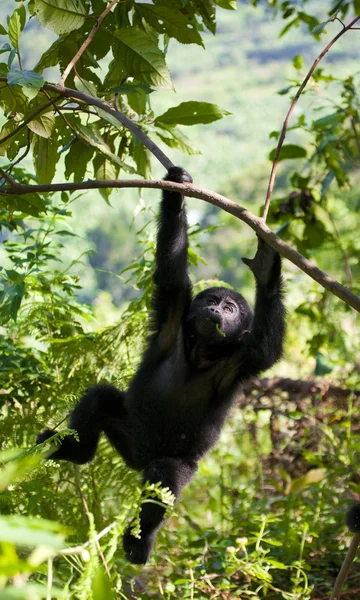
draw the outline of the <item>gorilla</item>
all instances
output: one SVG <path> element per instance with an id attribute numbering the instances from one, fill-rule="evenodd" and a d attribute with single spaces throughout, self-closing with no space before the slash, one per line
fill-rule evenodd
<path id="1" fill-rule="evenodd" d="M 176 498 L 195 474 L 199 461 L 218 439 L 226 416 L 235 399 L 241 383 L 273 365 L 282 355 L 285 321 L 280 255 L 259 238 L 255 259 L 242 259 L 255 275 L 256 295 L 254 312 L 241 294 L 224 287 L 212 287 L 203 291 L 192 300 L 192 288 L 188 275 L 188 248 L 187 219 L 183 196 L 180 192 L 163 191 L 158 226 L 151 329 L 141 363 L 127 390 L 123 391 L 107 383 L 92 385 L 81 398 L 70 415 L 69 427 L 77 432 L 78 436 L 67 435 L 47 458 L 66 460 L 78 464 L 86 463 L 94 457 L 101 432 L 105 433 L 110 443 L 130 467 L 143 473 L 143 481 L 169 488 Z M 164 518 L 165 508 L 158 504 L 143 501 L 140 514 L 141 538 L 133 537 L 130 525 L 124 534 L 123 545 L 127 559 L 136 565 L 147 562 L 158 530 Z M 181 167 L 171 167 L 164 180 L 182 183 L 192 183 L 192 178 Z M 37 437 L 37 443 L 43 443 L 57 432 L 46 430 Z"/>

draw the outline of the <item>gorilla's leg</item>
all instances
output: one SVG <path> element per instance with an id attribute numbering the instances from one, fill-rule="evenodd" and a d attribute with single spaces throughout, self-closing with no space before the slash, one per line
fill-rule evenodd
<path id="1" fill-rule="evenodd" d="M 106 431 L 106 423 L 116 419 L 120 419 L 125 415 L 124 402 L 125 393 L 119 390 L 114 386 L 107 384 L 99 384 L 90 387 L 82 397 L 71 413 L 69 420 L 69 428 L 76 430 L 78 436 L 78 440 L 72 435 L 67 435 L 61 442 L 60 447 L 48 458 L 67 460 L 78 464 L 82 464 L 89 461 L 94 457 L 97 447 L 101 431 Z M 37 444 L 41 443 L 48 439 L 57 432 L 53 430 L 46 430 L 37 437 Z"/>
<path id="2" fill-rule="evenodd" d="M 148 502 L 143 502 L 141 509 L 140 517 L 141 531 L 141 538 L 135 538 L 131 533 L 131 527 L 128 528 L 124 535 L 123 541 L 123 545 L 127 559 L 134 564 L 143 564 L 147 562 L 158 530 L 164 517 L 165 508 L 156 503 Z M 152 461 L 144 471 L 144 481 L 152 483 L 161 483 L 162 487 L 168 487 L 177 499 L 185 485 L 191 480 L 197 469 L 197 465 L 194 461 L 188 463 L 181 459 L 175 458 L 163 458 Z"/>

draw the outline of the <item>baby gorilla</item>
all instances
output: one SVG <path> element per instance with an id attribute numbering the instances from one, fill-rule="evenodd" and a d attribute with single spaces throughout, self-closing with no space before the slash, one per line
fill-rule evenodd
<path id="1" fill-rule="evenodd" d="M 253 272 L 256 280 L 256 300 L 254 313 L 241 295 L 227 288 L 217 287 L 204 290 L 192 300 L 191 284 L 187 273 L 188 259 L 187 221 L 183 195 L 178 192 L 163 191 L 160 209 L 156 255 L 155 287 L 152 303 L 152 330 L 139 368 L 126 392 L 106 383 L 91 386 L 70 414 L 69 427 L 78 431 L 78 441 L 71 435 L 65 437 L 50 457 L 82 464 L 92 459 L 96 451 L 100 433 L 104 432 L 112 445 L 132 469 L 143 471 L 143 482 L 158 483 L 169 488 L 176 498 L 195 474 L 200 459 L 217 441 L 226 416 L 235 399 L 240 384 L 272 365 L 281 357 L 284 333 L 284 314 L 280 256 L 259 238 L 255 259 L 243 259 Z M 141 538 L 133 537 L 130 526 L 124 535 L 123 544 L 127 559 L 133 563 L 143 564 L 148 560 L 156 534 L 162 522 L 165 510 L 157 504 L 143 502 L 140 515 Z M 171 167 L 164 180 L 182 183 L 192 183 L 191 177 L 181 168 Z M 53 435 L 55 431 L 47 430 L 37 437 L 40 444 Z"/>

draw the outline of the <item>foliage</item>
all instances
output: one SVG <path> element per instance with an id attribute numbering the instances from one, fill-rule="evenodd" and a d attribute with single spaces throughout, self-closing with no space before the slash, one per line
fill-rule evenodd
<path id="1" fill-rule="evenodd" d="M 34 448 L 36 433 L 44 427 L 60 425 L 87 383 L 105 379 L 125 388 L 136 367 L 143 345 L 152 288 L 154 237 L 152 229 L 142 223 L 136 237 L 141 249 L 119 275 L 123 285 L 129 282 L 139 293 L 116 313 L 116 322 L 108 327 L 98 320 L 97 307 L 82 303 L 79 295 L 86 272 L 86 254 L 68 261 L 67 248 L 78 241 L 71 227 L 73 206 L 80 201 L 79 193 L 8 195 L 0 193 L 1 263 L 0 270 L 0 406 L 1 438 L 0 600 L 55 598 L 101 599 L 106 598 L 236 598 L 302 600 L 329 595 L 348 540 L 343 527 L 345 508 L 360 492 L 357 470 L 360 450 L 357 436 L 359 395 L 350 396 L 347 403 L 315 397 L 257 396 L 256 390 L 241 400 L 241 409 L 232 416 L 218 448 L 207 459 L 174 515 L 169 491 L 148 486 L 141 491 L 139 481 L 103 439 L 95 460 L 81 469 L 40 459 L 47 447 Z M 63 75 L 108 4 L 102 0 L 31 0 L 26 3 L 7 2 L 8 18 L 1 23 L 0 103 L 5 115 L 0 135 L 1 189 L 7 188 L 6 175 L 22 183 L 50 183 L 55 180 L 113 179 L 126 173 L 150 174 L 149 153 L 135 136 L 102 111 L 44 89 L 45 78 Z M 358 73 L 340 78 L 319 67 L 304 95 L 311 103 L 298 112 L 280 156 L 282 171 L 268 221 L 280 229 L 284 238 L 359 293 L 358 197 L 351 189 L 359 162 L 359 124 Z M 157 89 L 174 87 L 167 60 L 175 43 L 201 45 L 216 31 L 216 8 L 236 9 L 234 0 L 197 0 L 138 2 L 127 0 L 114 6 L 66 77 L 66 86 L 105 100 L 139 125 L 146 134 L 172 149 L 194 155 L 194 147 L 180 127 L 214 123 L 229 113 L 212 102 L 185 100 L 157 111 L 151 103 Z M 355 387 L 359 384 L 359 339 L 352 311 L 309 282 L 289 271 L 289 352 L 284 374 L 293 376 L 330 375 L 344 386 Z M 140 494 L 148 500 L 167 504 L 170 516 L 149 565 L 140 571 L 124 561 L 120 537 L 131 519 L 137 531 Z M 285 22 L 281 36 L 303 26 L 320 47 L 326 32 L 359 8 L 358 0 L 317 4 L 316 16 L 308 12 L 310 2 L 272 1 L 267 3 Z M 233 243 L 220 226 L 211 235 L 222 252 L 220 260 L 231 284 L 237 279 L 238 235 Z M 46 28 L 53 37 L 49 46 L 31 65 L 23 50 L 26 40 Z M 295 74 L 279 93 L 285 97 L 296 91 L 306 71 L 306 61 L 298 53 L 292 61 Z M 200 231 L 193 227 L 189 257 L 192 267 L 201 262 L 197 250 Z M 357 575 L 348 585 L 351 592 L 359 587 Z M 150 218 L 141 201 L 139 210 L 146 221 Z M 109 203 L 110 190 L 102 190 L 102 197 Z M 252 167 L 251 194 L 256 193 Z M 207 237 L 213 226 L 200 235 Z"/>

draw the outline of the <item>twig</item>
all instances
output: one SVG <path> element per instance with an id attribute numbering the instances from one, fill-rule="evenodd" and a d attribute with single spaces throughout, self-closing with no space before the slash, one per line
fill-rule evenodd
<path id="1" fill-rule="evenodd" d="M 87 517 L 90 524 L 91 524 L 91 518 L 90 513 L 85 496 L 84 495 L 81 486 L 80 473 L 78 465 L 75 465 L 75 477 L 77 489 L 83 505 L 85 513 Z M 110 571 L 100 545 L 99 540 L 96 535 L 94 539 L 99 555 L 109 579 L 111 579 Z"/>
<path id="2" fill-rule="evenodd" d="M 345 27 L 330 41 L 314 62 L 298 90 L 292 102 L 283 124 L 276 150 L 275 156 L 272 167 L 268 186 L 267 193 L 262 215 L 262 219 L 266 220 L 269 208 L 274 185 L 281 149 L 284 142 L 291 117 L 297 103 L 303 91 L 316 68 L 322 59 L 339 38 L 355 24 L 360 18 L 360 16 L 358 16 L 350 22 L 350 24 Z"/>
<path id="3" fill-rule="evenodd" d="M 94 189 L 133 188 L 162 189 L 160 190 L 179 191 L 184 195 L 206 201 L 243 221 L 249 226 L 274 249 L 297 266 L 304 272 L 321 285 L 360 313 L 360 298 L 349 289 L 333 279 L 272 232 L 263 219 L 255 216 L 250 211 L 221 195 L 191 184 L 181 184 L 169 181 L 129 180 L 101 180 L 97 181 L 89 180 L 77 183 L 71 182 L 53 184 L 25 185 L 16 183 L 12 188 L 0 188 L 0 195 L 22 195 L 37 192 L 56 192 Z"/>
<path id="4" fill-rule="evenodd" d="M 336 579 L 332 594 L 329 600 L 337 600 L 340 596 L 343 585 L 346 579 L 347 575 L 354 560 L 358 547 L 360 543 L 360 533 L 356 533 L 353 537 L 351 542 L 347 553 L 345 557 L 339 573 Z"/>
<path id="5" fill-rule="evenodd" d="M 18 184 L 4 169 L 0 168 L 0 175 L 11 187 L 12 188 L 17 188 Z M 1 191 L 0 194 L 1 196 Z"/>
<path id="6" fill-rule="evenodd" d="M 119 0 L 112 0 L 112 1 L 101 14 L 98 18 L 94 26 L 86 39 L 73 58 L 70 62 L 65 69 L 63 74 L 61 78 L 58 83 L 58 85 L 63 86 L 69 74 L 74 66 L 80 58 L 95 36 L 101 25 L 103 20 Z"/>

